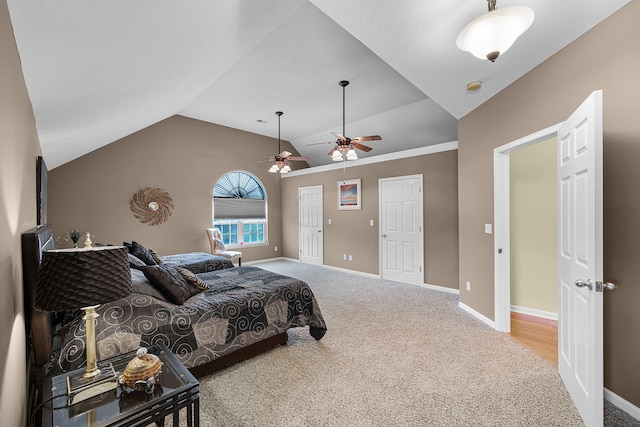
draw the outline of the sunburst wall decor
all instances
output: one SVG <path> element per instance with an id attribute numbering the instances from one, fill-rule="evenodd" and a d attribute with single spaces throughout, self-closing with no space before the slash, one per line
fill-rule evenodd
<path id="1" fill-rule="evenodd" d="M 162 190 L 156 187 L 146 187 L 137 191 L 132 197 L 130 201 L 130 208 L 135 218 L 151 226 L 160 224 L 166 221 L 171 215 L 174 208 L 172 199 L 168 192 Z"/>

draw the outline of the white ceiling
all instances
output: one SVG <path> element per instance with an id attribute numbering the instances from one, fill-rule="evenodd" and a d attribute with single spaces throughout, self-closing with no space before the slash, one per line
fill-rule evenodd
<path id="1" fill-rule="evenodd" d="M 7 0 L 44 158 L 51 169 L 164 119 L 177 114 L 276 138 L 278 134 L 276 111 L 283 111 L 280 134 L 315 166 L 330 163 L 330 145 L 307 145 L 332 141 L 331 131 L 342 132 L 342 79 L 352 82 L 346 88 L 346 134 L 351 137 L 378 133 L 384 139 L 368 143 L 374 151 L 359 154 L 360 158 L 457 140 L 457 121 L 631 0 L 498 0 L 498 8 L 521 4 L 532 8 L 537 16 L 531 28 L 495 63 L 478 59 L 456 48 L 455 39 L 464 25 L 487 10 L 486 0 L 405 0 L 401 2 L 387 0 L 72 0 L 40 1 Z M 466 83 L 476 80 L 484 82 L 481 90 L 468 93 Z"/>

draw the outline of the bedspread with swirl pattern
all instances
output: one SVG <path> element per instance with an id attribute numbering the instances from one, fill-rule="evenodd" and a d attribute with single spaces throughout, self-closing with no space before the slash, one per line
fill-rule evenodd
<path id="1" fill-rule="evenodd" d="M 291 328 L 309 326 L 310 335 L 319 341 L 326 333 L 326 326 L 315 296 L 305 282 L 255 267 L 247 266 L 197 274 L 209 284 L 209 290 L 194 296 L 179 306 L 142 294 L 134 294 L 119 300 L 101 305 L 97 310 L 99 317 L 96 324 L 97 356 L 101 360 L 160 342 L 166 344 L 187 368 L 198 366 L 254 343 L 286 331 Z M 58 360 L 59 367 L 65 372 L 84 365 L 85 323 L 80 317 L 70 324 L 65 334 Z"/>

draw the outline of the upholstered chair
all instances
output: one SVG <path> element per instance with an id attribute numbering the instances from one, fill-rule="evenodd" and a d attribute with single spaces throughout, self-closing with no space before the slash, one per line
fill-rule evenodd
<path id="1" fill-rule="evenodd" d="M 222 237 L 221 231 L 217 228 L 208 228 L 206 229 L 210 244 L 212 254 L 222 256 L 228 259 L 233 263 L 236 259 L 238 262 L 238 266 L 241 266 L 242 252 L 238 251 L 228 250 L 225 247 Z"/>

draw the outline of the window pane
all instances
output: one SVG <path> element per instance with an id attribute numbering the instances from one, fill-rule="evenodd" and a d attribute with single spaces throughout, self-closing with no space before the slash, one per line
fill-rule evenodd
<path id="1" fill-rule="evenodd" d="M 236 244 L 238 241 L 238 223 L 222 223 L 216 222 L 218 223 L 214 223 L 214 226 L 220 229 L 223 239 L 224 244 Z"/>
<path id="2" fill-rule="evenodd" d="M 264 223 L 259 223 L 251 222 L 253 223 L 246 222 L 244 224 L 243 231 L 244 243 L 260 243 L 265 241 L 264 234 Z"/>

